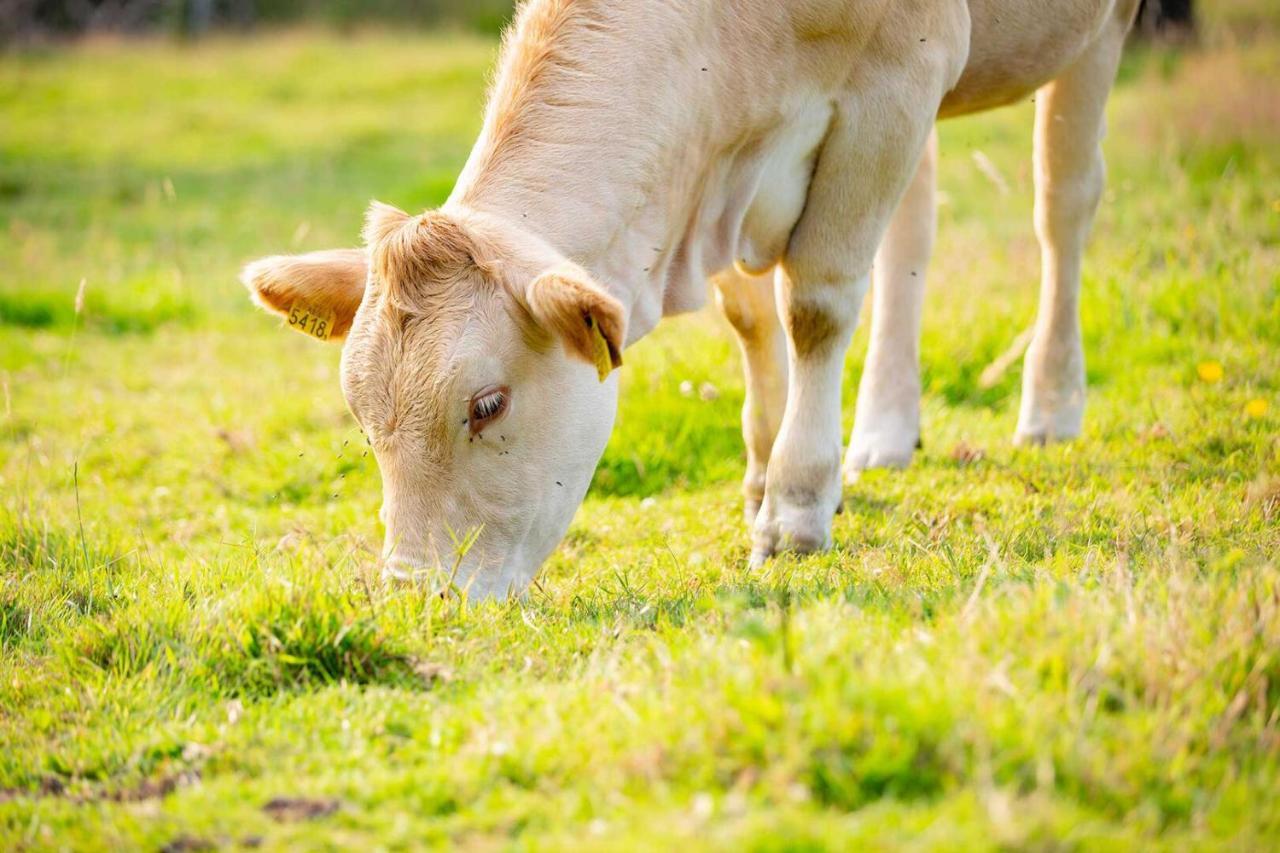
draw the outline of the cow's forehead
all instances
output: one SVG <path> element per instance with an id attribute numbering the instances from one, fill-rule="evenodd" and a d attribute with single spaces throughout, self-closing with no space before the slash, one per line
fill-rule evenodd
<path id="1" fill-rule="evenodd" d="M 385 445 L 426 445 L 418 449 L 433 455 L 448 437 L 449 418 L 458 407 L 454 387 L 459 370 L 458 355 L 470 325 L 464 312 L 441 311 L 431 315 L 389 307 L 370 316 L 352 337 L 344 357 L 344 387 L 350 404 L 373 441 Z"/>

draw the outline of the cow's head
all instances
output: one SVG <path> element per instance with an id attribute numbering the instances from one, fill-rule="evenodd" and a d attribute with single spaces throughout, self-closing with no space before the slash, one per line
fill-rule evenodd
<path id="1" fill-rule="evenodd" d="M 622 306 L 582 271 L 522 228 L 469 211 L 449 209 L 414 216 L 375 202 L 366 218 L 365 248 L 261 259 L 247 266 L 243 278 L 257 304 L 286 318 L 289 325 L 325 340 L 344 341 L 340 379 L 347 404 L 371 441 L 383 479 L 384 559 L 387 573 L 437 583 L 455 570 L 454 582 L 474 595 L 500 597 L 523 590 L 564 533 L 583 497 L 613 425 L 617 390 L 611 371 L 620 364 L 626 320 Z M 457 557 L 458 544 L 479 530 L 465 557 Z"/>

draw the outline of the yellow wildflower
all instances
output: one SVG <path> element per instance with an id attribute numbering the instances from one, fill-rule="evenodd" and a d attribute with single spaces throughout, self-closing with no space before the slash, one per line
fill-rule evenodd
<path id="1" fill-rule="evenodd" d="M 1215 383 L 1221 381 L 1224 376 L 1224 371 L 1222 366 L 1219 362 L 1213 361 L 1205 361 L 1197 365 L 1197 372 L 1201 380 L 1210 383 Z"/>

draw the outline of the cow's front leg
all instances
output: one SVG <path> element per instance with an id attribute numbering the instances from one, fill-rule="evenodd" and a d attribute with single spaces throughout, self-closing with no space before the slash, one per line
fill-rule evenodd
<path id="1" fill-rule="evenodd" d="M 919 342 L 926 273 L 936 229 L 935 180 L 937 148 L 936 130 L 931 136 L 913 178 L 897 208 L 878 249 L 873 268 L 872 315 L 869 347 L 860 382 L 855 418 L 844 467 L 846 482 L 853 482 L 864 469 L 906 467 L 920 439 L 920 392 Z"/>
<path id="2" fill-rule="evenodd" d="M 829 547 L 832 518 L 842 501 L 840 470 L 841 440 L 841 389 L 844 357 L 868 283 L 867 276 L 845 279 L 832 275 L 812 276 L 793 270 L 784 274 L 778 304 L 788 339 L 790 388 L 784 415 L 767 470 L 765 496 L 753 530 L 752 564 L 757 566 L 781 549 L 805 553 Z"/>
<path id="3" fill-rule="evenodd" d="M 905 77 L 889 74 L 838 104 L 812 178 L 804 212 L 792 234 L 782 266 L 779 307 L 788 339 L 790 388 L 783 420 L 767 470 L 765 498 L 753 532 L 752 565 L 759 565 L 779 550 L 810 552 L 830 545 L 832 518 L 841 502 L 841 389 L 844 358 L 868 284 L 868 273 L 880 238 L 909 181 L 929 133 L 942 91 L 941 79 L 922 93 Z"/>
<path id="4" fill-rule="evenodd" d="M 1092 219 L 1103 190 L 1105 169 L 1100 143 L 1104 130 L 1104 106 L 1115 75 L 1127 22 L 1117 19 L 1063 75 L 1043 88 L 1037 96 L 1034 159 L 1036 192 L 1035 223 L 1042 259 L 1040 304 L 1033 337 L 1025 357 L 1021 406 L 1016 435 L 1017 443 L 1034 443 L 1073 438 L 1081 432 L 1085 400 L 1085 372 L 1079 313 L 1081 261 Z"/>
<path id="5" fill-rule="evenodd" d="M 742 412 L 742 427 L 747 456 L 747 468 L 743 484 L 745 518 L 748 524 L 754 522 L 764 497 L 767 469 L 772 447 L 779 429 L 787 397 L 787 353 L 785 336 L 777 314 L 774 292 L 774 275 L 772 271 L 755 277 L 730 269 L 713 279 L 717 303 L 735 332 L 743 357 L 746 391 Z"/>

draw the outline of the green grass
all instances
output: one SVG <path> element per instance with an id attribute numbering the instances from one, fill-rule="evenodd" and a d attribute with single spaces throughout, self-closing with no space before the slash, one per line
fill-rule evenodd
<path id="1" fill-rule="evenodd" d="M 736 414 L 743 395 L 738 358 L 723 322 L 709 312 L 670 321 L 627 354 L 619 424 L 583 510 L 526 601 L 472 607 L 377 580 L 379 478 L 337 390 L 337 354 L 253 312 L 234 277 L 241 262 L 266 253 L 353 244 L 370 197 L 413 209 L 443 200 L 475 134 L 493 43 L 473 37 L 293 34 L 191 45 L 101 42 L 0 56 L 0 745 L 0 847 L 81 848 L 260 843 L 268 847 L 560 846 L 872 847 L 1268 847 L 1280 833 L 1280 126 L 1276 14 L 1254 1 L 1224 5 L 1198 51 L 1130 55 L 1111 107 L 1110 183 L 1088 259 L 1083 308 L 1092 397 L 1083 439 L 1044 450 L 1014 450 L 1018 367 L 984 388 L 978 376 L 1034 317 L 1038 262 L 1030 224 L 1030 104 L 943 126 L 941 229 L 924 326 L 924 450 L 910 471 L 864 477 L 836 523 L 836 551 L 748 571 L 737 483 L 744 466 Z M 281 821 L 275 797 L 315 798 L 314 819 Z M 973 164 L 975 149 L 994 161 L 1012 190 L 1003 195 Z M 862 330 L 848 364 L 851 390 L 866 346 Z M 715 385 L 714 400 L 681 393 L 682 383 Z M 1221 381 L 1200 378 L 1203 363 L 1221 363 Z"/>

